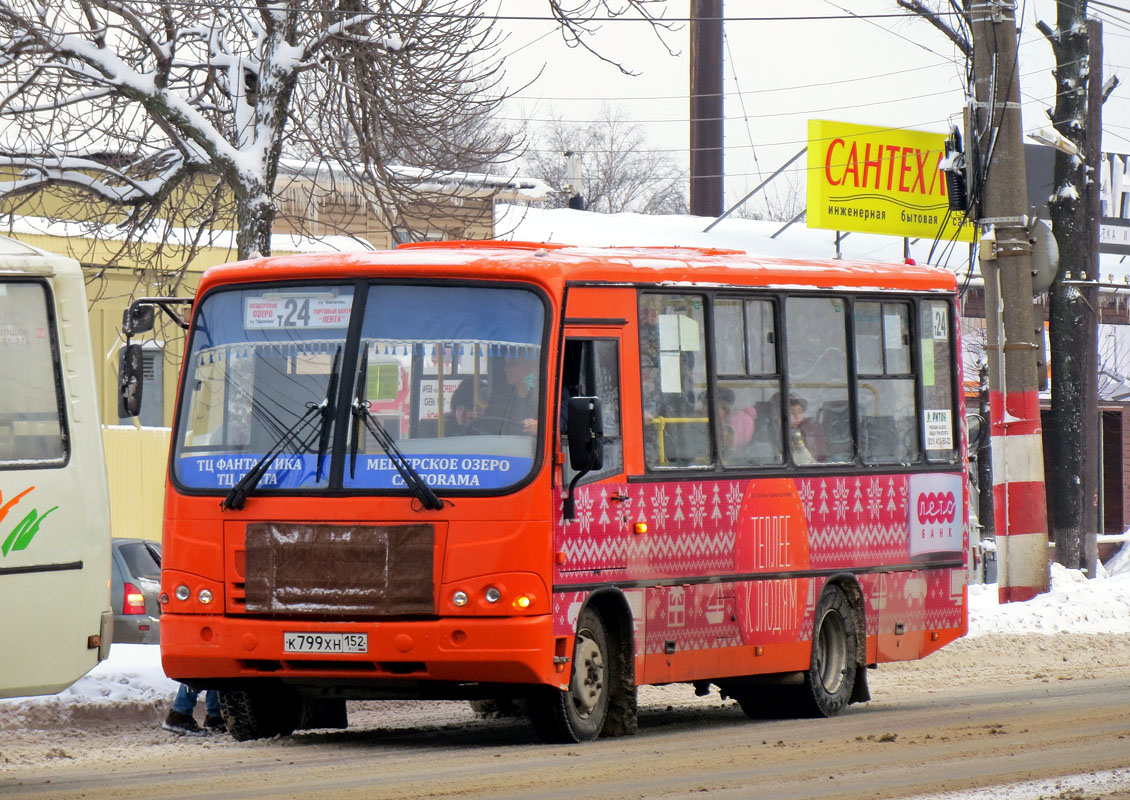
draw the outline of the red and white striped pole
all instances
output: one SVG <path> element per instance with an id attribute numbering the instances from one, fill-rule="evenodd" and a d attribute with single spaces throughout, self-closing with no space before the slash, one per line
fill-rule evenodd
<path id="1" fill-rule="evenodd" d="M 1048 590 L 1048 534 L 1038 391 L 1032 390 L 1007 393 L 998 390 L 990 392 L 990 422 L 998 575 L 999 602 L 1025 601 Z"/>
<path id="2" fill-rule="evenodd" d="M 974 99 L 969 140 L 977 142 L 987 162 L 975 177 L 984 183 L 972 187 L 980 199 L 980 267 L 984 279 L 990 390 L 990 417 L 999 593 L 1000 602 L 1024 601 L 1048 589 L 1048 533 L 1038 390 L 1039 378 L 1032 289 L 1032 246 L 1028 229 L 1026 180 L 1019 95 L 1015 4 L 999 0 L 984 0 L 971 6 L 970 23 L 974 41 Z"/>

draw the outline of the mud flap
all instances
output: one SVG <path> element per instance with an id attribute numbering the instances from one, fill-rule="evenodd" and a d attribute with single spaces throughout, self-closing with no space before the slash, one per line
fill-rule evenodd
<path id="1" fill-rule="evenodd" d="M 849 699 L 849 704 L 864 702 L 869 702 L 871 698 L 867 681 L 867 667 L 861 663 L 856 670 L 854 682 L 851 695 Z"/>
<path id="2" fill-rule="evenodd" d="M 634 659 L 624 646 L 616 646 L 618 667 L 614 673 L 616 681 L 609 699 L 607 715 L 601 733 L 601 737 L 612 737 L 634 735 L 638 732 L 638 716 L 637 687 L 634 678 Z"/>
<path id="3" fill-rule="evenodd" d="M 302 707 L 298 723 L 295 727 L 296 730 L 305 730 L 323 728 L 346 729 L 348 724 L 346 700 L 338 698 L 317 698 L 305 697 L 302 701 Z"/>

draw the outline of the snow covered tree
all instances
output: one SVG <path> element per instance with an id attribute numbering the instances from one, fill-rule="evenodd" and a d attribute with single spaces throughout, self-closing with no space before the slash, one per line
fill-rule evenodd
<path id="1" fill-rule="evenodd" d="M 654 214 L 687 212 L 687 173 L 669 152 L 649 147 L 643 126 L 630 120 L 622 109 L 603 105 L 595 120 L 575 121 L 555 116 L 532 136 L 532 145 L 526 154 L 531 176 L 540 178 L 553 187 L 563 189 L 568 182 L 566 152 L 576 153 L 581 159 L 582 186 L 573 188 L 580 190 L 589 210 L 605 213 L 633 212 Z M 567 198 L 562 194 L 559 205 L 565 206 Z"/>
<path id="2" fill-rule="evenodd" d="M 171 0 L 0 0 L 0 209 L 11 214 L 46 209 L 52 217 L 87 220 L 93 233 L 116 225 L 116 239 L 167 241 L 174 230 L 187 231 L 190 249 L 226 220 L 235 228 L 239 257 L 269 252 L 281 173 L 290 170 L 333 182 L 391 224 L 399 211 L 425 201 L 444 183 L 429 180 L 445 170 L 481 169 L 513 150 L 514 137 L 488 123 L 506 94 L 498 45 L 502 39 L 485 0 L 260 0 L 242 3 L 188 3 Z M 600 14 L 635 13 L 662 28 L 650 9 L 655 0 L 544 0 L 566 39 L 583 47 Z"/>

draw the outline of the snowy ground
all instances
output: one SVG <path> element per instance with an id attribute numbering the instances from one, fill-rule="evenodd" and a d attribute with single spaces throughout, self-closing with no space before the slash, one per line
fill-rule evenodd
<path id="1" fill-rule="evenodd" d="M 1027 680 L 1119 679 L 1130 665 L 1130 545 L 1093 579 L 1053 564 L 1050 591 L 1026 603 L 998 605 L 996 585 L 970 586 L 970 635 L 922 661 L 891 664 L 871 675 L 872 690 L 878 698 L 915 698 L 928 686 L 928 693 L 961 687 L 972 681 L 989 686 Z M 115 645 L 109 658 L 66 691 L 47 697 L 0 700 L 0 775 L 35 775 L 65 763 L 81 770 L 82 764 L 116 764 L 127 771 L 130 765 L 204 748 L 215 754 L 247 748 L 222 735 L 188 740 L 160 730 L 159 723 L 170 706 L 177 684 L 163 675 L 157 646 Z M 1118 769 L 991 786 L 977 791 L 928 796 L 930 800 L 1090 800 L 1097 798 L 1130 799 L 1130 769 Z M 350 710 L 351 727 L 420 727 L 464 725 L 474 734 L 478 724 L 466 704 L 404 702 L 394 705 L 355 704 Z M 657 708 L 683 708 L 712 698 L 693 698 L 685 686 L 641 688 L 640 707 L 653 715 Z"/>
<path id="2" fill-rule="evenodd" d="M 998 604 L 996 584 L 969 586 L 970 610 L 970 638 L 992 634 L 1130 634 L 1130 554 L 1125 547 L 1095 579 L 1088 579 L 1078 572 L 1052 564 L 1050 591 L 1026 603 Z M 130 712 L 169 704 L 178 685 L 164 675 L 156 645 L 114 645 L 108 658 L 70 688 L 54 696 L 0 700 L 0 729 L 49 725 L 51 721 L 90 719 L 103 715 L 131 716 Z"/>

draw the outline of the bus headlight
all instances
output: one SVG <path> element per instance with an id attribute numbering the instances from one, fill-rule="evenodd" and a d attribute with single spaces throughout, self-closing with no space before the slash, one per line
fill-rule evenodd
<path id="1" fill-rule="evenodd" d="M 199 602 L 204 605 L 207 605 L 211 603 L 213 599 L 213 595 L 211 591 L 205 588 L 200 590 L 197 597 Z"/>
<path id="2" fill-rule="evenodd" d="M 187 601 L 190 596 L 190 590 L 188 586 L 184 584 L 176 586 L 175 593 L 176 598 L 181 601 Z"/>
<path id="3" fill-rule="evenodd" d="M 467 593 L 461 590 L 459 590 L 453 593 L 452 600 L 453 604 L 458 607 L 462 607 L 466 606 L 469 600 Z"/>
<path id="4" fill-rule="evenodd" d="M 491 586 L 486 589 L 484 595 L 487 602 L 493 604 L 498 602 L 501 597 L 501 592 L 495 587 Z"/>

